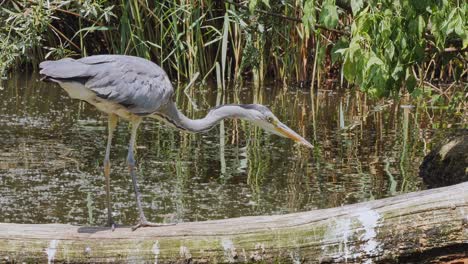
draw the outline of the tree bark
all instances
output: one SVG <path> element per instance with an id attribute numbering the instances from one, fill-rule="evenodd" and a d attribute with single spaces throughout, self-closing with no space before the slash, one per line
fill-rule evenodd
<path id="1" fill-rule="evenodd" d="M 468 183 L 462 183 L 457 185 L 401 195 L 394 197 L 335 208 L 283 215 L 245 217 L 212 221 L 183 223 L 172 226 L 152 228 L 142 228 L 133 232 L 128 228 L 117 228 L 113 233 L 109 228 L 76 226 L 61 224 L 20 224 L 0 223 L 0 261 L 15 262 L 70 262 L 74 263 L 93 262 L 218 263 L 263 261 L 263 263 L 279 262 L 288 263 L 334 263 L 338 262 L 381 263 L 428 262 L 468 258 Z"/>

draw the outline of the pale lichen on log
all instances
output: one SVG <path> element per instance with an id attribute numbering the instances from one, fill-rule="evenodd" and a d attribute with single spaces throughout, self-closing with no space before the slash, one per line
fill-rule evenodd
<path id="1" fill-rule="evenodd" d="M 396 263 L 413 260 L 418 258 L 431 260 L 441 254 L 451 254 L 457 257 L 468 255 L 468 183 L 463 183 L 458 185 L 406 194 L 394 197 L 335 208 L 283 215 L 243 217 L 232 219 L 185 223 L 172 226 L 153 228 L 143 228 L 133 232 L 128 228 L 118 228 L 113 232 L 108 228 L 75 226 L 59 224 L 40 224 L 36 225 L 0 223 L 0 259 L 9 262 L 93 262 L 202 263 L 238 263 L 262 261 L 268 263 L 279 261 L 289 263 L 332 263 L 339 262 L 380 263 Z"/>

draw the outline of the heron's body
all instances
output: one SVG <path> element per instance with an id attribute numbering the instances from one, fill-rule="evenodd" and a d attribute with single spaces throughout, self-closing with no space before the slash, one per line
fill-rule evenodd
<path id="1" fill-rule="evenodd" d="M 97 55 L 76 60 L 70 59 L 64 59 L 57 61 L 46 61 L 41 64 L 41 74 L 45 75 L 46 80 L 57 82 L 72 98 L 85 101 L 93 105 L 99 110 L 108 114 L 115 114 L 120 117 L 129 120 L 141 116 L 146 116 L 154 113 L 162 107 L 170 103 L 173 92 L 172 86 L 166 73 L 157 65 L 147 60 L 138 57 L 119 55 Z"/>
<path id="2" fill-rule="evenodd" d="M 174 92 L 170 81 L 166 73 L 157 65 L 150 61 L 138 57 L 119 55 L 97 55 L 76 60 L 68 58 L 56 61 L 45 61 L 40 64 L 43 80 L 51 81 L 59 84 L 72 98 L 85 101 L 94 106 L 99 110 L 109 115 L 109 126 L 108 142 L 104 162 L 104 172 L 106 179 L 106 189 L 108 213 L 108 223 L 112 223 L 110 196 L 110 162 L 109 158 L 112 139 L 119 117 L 128 121 L 132 124 L 131 136 L 127 160 L 136 196 L 137 203 L 140 215 L 140 221 L 136 228 L 142 226 L 157 226 L 161 225 L 148 222 L 143 213 L 141 200 L 134 169 L 135 165 L 134 152 L 137 129 L 145 116 L 161 120 L 173 127 L 190 132 L 203 132 L 209 130 L 221 120 L 227 118 L 236 118 L 248 120 L 273 133 L 293 139 L 307 146 L 312 147 L 310 143 L 283 124 L 264 106 L 256 104 L 246 105 L 225 105 L 214 108 L 202 119 L 194 120 L 187 117 L 177 109 L 175 103 L 171 100 Z"/>

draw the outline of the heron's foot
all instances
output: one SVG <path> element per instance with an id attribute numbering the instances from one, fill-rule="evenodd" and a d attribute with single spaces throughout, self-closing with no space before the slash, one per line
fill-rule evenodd
<path id="1" fill-rule="evenodd" d="M 140 219 L 140 220 L 136 225 L 132 227 L 132 231 L 134 231 L 139 228 L 142 227 L 156 227 L 169 226 L 176 225 L 176 223 L 156 223 L 150 222 L 145 219 Z"/>

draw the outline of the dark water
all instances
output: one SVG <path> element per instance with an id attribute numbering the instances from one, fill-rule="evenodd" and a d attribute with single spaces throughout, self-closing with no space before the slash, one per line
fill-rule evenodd
<path id="1" fill-rule="evenodd" d="M 271 85 L 261 89 L 247 84 L 222 93 L 207 85 L 200 85 L 184 93 L 182 84 L 175 99 L 189 117 L 200 117 L 218 103 L 262 103 L 268 105 L 282 121 L 311 141 L 317 147 L 312 151 L 295 145 L 292 141 L 268 134 L 244 122 L 230 120 L 206 134 L 193 135 L 175 131 L 153 120 L 147 119 L 139 132 L 137 160 L 139 181 L 147 216 L 150 220 L 180 222 L 266 214 L 278 214 L 337 206 L 390 196 L 425 188 L 417 174 L 422 159 L 434 143 L 455 128 L 463 125 L 463 116 L 440 109 L 431 109 L 403 99 L 399 102 L 370 100 L 362 94 L 345 92 L 337 93 L 324 89 L 312 96 L 307 90 Z M 106 221 L 104 181 L 102 163 L 105 151 L 107 122 L 106 117 L 87 104 L 72 100 L 58 86 L 39 82 L 37 76 L 18 74 L 0 84 L 0 222 L 31 223 L 66 223 L 103 225 Z M 137 216 L 133 192 L 125 161 L 129 136 L 127 123 L 120 122 L 111 156 L 112 170 L 111 179 L 115 218 L 118 223 L 134 224 Z"/>

